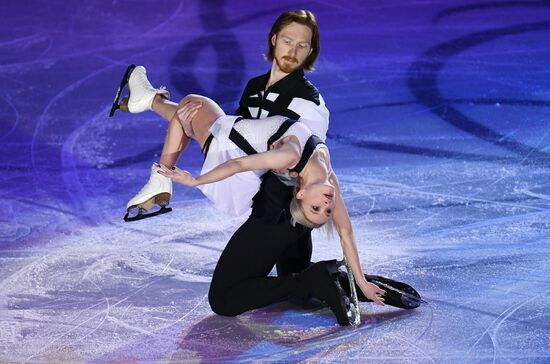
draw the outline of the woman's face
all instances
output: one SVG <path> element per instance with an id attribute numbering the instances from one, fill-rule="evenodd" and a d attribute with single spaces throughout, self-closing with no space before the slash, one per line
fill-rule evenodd
<path id="1" fill-rule="evenodd" d="M 296 196 L 300 203 L 305 216 L 308 220 L 316 224 L 322 225 L 322 224 L 326 223 L 331 216 L 335 205 L 335 189 L 330 183 L 326 182 L 327 183 L 317 183 L 309 185 L 305 188 L 299 190 Z"/>

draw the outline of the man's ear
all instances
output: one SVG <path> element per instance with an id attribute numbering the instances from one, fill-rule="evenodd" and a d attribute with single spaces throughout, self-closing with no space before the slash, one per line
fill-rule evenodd
<path id="1" fill-rule="evenodd" d="M 275 46 L 276 40 L 277 35 L 275 33 L 271 38 L 271 42 L 273 46 Z"/>

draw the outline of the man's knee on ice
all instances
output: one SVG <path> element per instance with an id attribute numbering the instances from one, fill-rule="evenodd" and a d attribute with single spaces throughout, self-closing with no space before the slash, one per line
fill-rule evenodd
<path id="1" fill-rule="evenodd" d="M 236 316 L 240 313 L 230 307 L 230 306 L 223 297 L 223 295 L 217 292 L 211 288 L 208 297 L 210 306 L 213 312 L 219 315 L 232 317 Z"/>

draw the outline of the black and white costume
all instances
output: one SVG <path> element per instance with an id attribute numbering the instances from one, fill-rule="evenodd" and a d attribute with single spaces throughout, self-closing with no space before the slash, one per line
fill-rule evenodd
<path id="1" fill-rule="evenodd" d="M 232 316 L 253 309 L 292 298 L 306 298 L 308 294 L 300 283 L 300 273 L 309 267 L 312 253 L 311 230 L 300 225 L 292 226 L 289 205 L 293 195 L 293 188 L 286 185 L 272 172 L 268 172 L 263 174 L 259 190 L 253 198 L 252 211 L 247 221 L 235 232 L 226 246 L 215 268 L 209 292 L 209 302 L 213 311 L 219 314 Z M 299 70 L 283 78 L 264 91 L 270 73 L 251 79 L 248 83 L 242 96 L 236 114 L 248 119 L 268 116 L 279 115 L 306 123 L 314 134 L 319 134 L 318 144 L 326 138 L 329 113 L 319 92 L 304 76 L 303 71 Z M 278 277 L 268 277 L 269 272 L 276 264 Z M 303 152 L 301 161 L 309 157 L 309 153 Z M 263 120 L 256 120 L 258 124 Z"/>
<path id="2" fill-rule="evenodd" d="M 287 136 L 291 135 L 296 137 L 302 151 L 308 139 L 312 134 L 308 127 L 303 123 L 287 121 L 285 116 L 274 116 L 259 120 L 249 119 L 233 116 L 221 116 L 210 128 L 211 136 L 209 140 L 201 175 L 210 171 L 224 162 L 242 157 L 248 154 L 266 152 L 270 145 Z M 264 169 L 238 173 L 215 183 L 206 184 L 199 187 L 204 194 L 222 211 L 234 216 L 239 216 L 248 211 L 252 204 L 252 198 L 260 190 L 261 178 L 268 170 Z M 245 143 L 253 150 L 248 150 L 240 144 Z M 238 139 L 233 139 L 236 134 Z"/>
<path id="3" fill-rule="evenodd" d="M 218 119 L 210 129 L 213 138 L 209 144 L 209 149 L 201 173 L 206 173 L 227 160 L 238 158 L 248 154 L 229 140 L 230 132 L 234 125 L 235 130 L 251 143 L 256 152 L 263 152 L 267 150 L 266 141 L 277 129 L 282 122 L 287 119 L 298 120 L 299 124 L 293 126 L 283 136 L 291 134 L 297 136 L 302 146 L 305 141 L 312 134 L 317 136 L 325 141 L 329 122 L 329 112 L 319 91 L 305 78 L 303 70 L 299 70 L 292 73 L 265 89 L 270 73 L 265 74 L 254 78 L 249 81 L 240 100 L 236 114 L 245 119 L 235 124 L 236 116 L 225 116 Z M 238 174 L 221 181 L 199 187 L 206 196 L 221 210 L 234 216 L 239 216 L 250 208 L 254 194 L 260 189 L 261 177 L 268 170 L 257 170 Z M 312 132 L 307 132 L 301 125 L 305 125 Z"/>
<path id="4" fill-rule="evenodd" d="M 303 70 L 298 70 L 280 80 L 266 89 L 270 73 L 253 78 L 247 84 L 239 103 L 236 113 L 246 119 L 260 119 L 277 115 L 286 117 L 306 124 L 310 130 L 324 141 L 327 133 L 330 114 L 320 93 L 305 77 Z"/>

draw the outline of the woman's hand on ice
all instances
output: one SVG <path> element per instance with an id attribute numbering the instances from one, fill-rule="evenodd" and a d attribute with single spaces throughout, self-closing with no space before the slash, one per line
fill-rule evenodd
<path id="1" fill-rule="evenodd" d="M 386 292 L 373 283 L 367 282 L 364 286 L 360 287 L 363 293 L 367 298 L 380 305 L 384 305 L 384 296 Z"/>
<path id="2" fill-rule="evenodd" d="M 184 185 L 193 187 L 198 185 L 198 182 L 188 171 L 182 170 L 175 166 L 174 166 L 172 170 L 163 165 L 160 165 L 162 169 L 157 172 L 175 181 Z"/>

